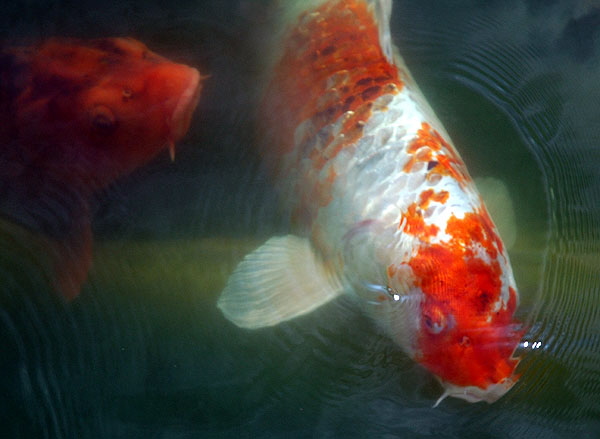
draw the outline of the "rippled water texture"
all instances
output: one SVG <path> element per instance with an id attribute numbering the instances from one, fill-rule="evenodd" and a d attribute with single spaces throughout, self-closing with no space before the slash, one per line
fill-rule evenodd
<path id="1" fill-rule="evenodd" d="M 227 277 L 242 256 L 276 233 L 286 233 L 289 224 L 279 216 L 276 197 L 254 151 L 251 119 L 256 91 L 255 75 L 260 63 L 254 31 L 263 24 L 265 2 L 231 1 L 210 2 L 19 2 L 0 17 L 0 38 L 33 40 L 55 35 L 84 37 L 135 36 L 155 51 L 210 75 L 187 137 L 179 145 L 174 164 L 165 154 L 96 196 L 94 203 L 95 264 L 80 297 L 67 305 L 51 292 L 38 245 L 24 229 L 3 218 L 0 230 L 0 433 L 13 438 L 370 437 L 592 437 L 600 434 L 600 90 L 600 7 L 585 1 L 395 1 L 391 28 L 396 42 L 423 91 L 450 134 L 474 177 L 499 179 L 506 185 L 514 210 L 514 221 L 507 212 L 492 213 L 504 234 L 515 236 L 510 255 L 522 299 L 517 316 L 529 326 L 521 346 L 520 382 L 494 405 L 447 399 L 435 409 L 430 408 L 442 392 L 435 379 L 409 359 L 348 302 L 340 299 L 291 322 L 255 331 L 240 330 L 225 319 L 214 305 Z"/>

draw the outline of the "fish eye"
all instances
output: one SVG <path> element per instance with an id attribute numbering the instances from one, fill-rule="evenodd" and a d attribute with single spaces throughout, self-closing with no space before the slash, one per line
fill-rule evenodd
<path id="1" fill-rule="evenodd" d="M 122 89 L 122 95 L 123 101 L 126 101 L 132 98 L 133 94 L 133 92 L 130 88 L 126 87 Z"/>
<path id="2" fill-rule="evenodd" d="M 97 105 L 92 108 L 90 115 L 90 119 L 93 126 L 99 130 L 104 131 L 108 131 L 114 128 L 116 123 L 116 119 L 112 111 L 107 107 L 103 105 Z"/>

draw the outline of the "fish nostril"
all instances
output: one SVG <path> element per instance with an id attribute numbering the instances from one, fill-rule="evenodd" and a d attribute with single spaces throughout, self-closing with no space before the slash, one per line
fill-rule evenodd
<path id="1" fill-rule="evenodd" d="M 440 315 L 435 319 L 428 315 L 424 315 L 424 321 L 425 325 L 428 331 L 433 334 L 438 334 L 444 330 L 445 326 L 445 319 Z"/>
<path id="2" fill-rule="evenodd" d="M 97 105 L 92 108 L 90 115 L 90 119 L 93 126 L 99 130 L 104 132 L 109 131 L 113 129 L 116 123 L 116 119 L 113 113 L 109 108 L 104 105 Z"/>
<path id="3" fill-rule="evenodd" d="M 452 326 L 453 318 L 451 314 L 447 314 L 440 306 L 432 304 L 432 305 L 427 306 L 423 313 L 423 320 L 426 330 L 430 333 L 435 335 L 440 333 L 446 329 L 449 325 Z"/>

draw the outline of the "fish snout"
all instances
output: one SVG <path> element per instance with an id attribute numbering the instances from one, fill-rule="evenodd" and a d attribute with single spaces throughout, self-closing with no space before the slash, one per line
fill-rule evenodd
<path id="1" fill-rule="evenodd" d="M 183 84 L 183 88 L 176 103 L 171 119 L 171 134 L 173 143 L 179 141 L 185 134 L 189 127 L 193 113 L 198 103 L 201 89 L 201 77 L 199 72 L 194 68 L 185 67 L 189 72 Z"/>
<path id="2" fill-rule="evenodd" d="M 520 379 L 516 370 L 520 358 L 515 356 L 515 350 L 523 333 L 522 325 L 517 322 L 503 322 L 472 325 L 462 319 L 452 322 L 448 314 L 434 313 L 435 307 L 427 310 L 423 318 L 419 352 L 417 360 L 437 376 L 445 391 L 436 405 L 447 396 L 463 399 L 469 402 L 485 401 L 492 404 L 502 396 Z"/>
<path id="3" fill-rule="evenodd" d="M 147 84 L 152 90 L 151 94 L 163 97 L 158 100 L 163 103 L 167 122 L 167 141 L 170 147 L 183 138 L 189 128 L 192 117 L 200 96 L 202 77 L 197 69 L 180 64 L 165 63 L 157 66 L 152 72 L 147 80 Z"/>

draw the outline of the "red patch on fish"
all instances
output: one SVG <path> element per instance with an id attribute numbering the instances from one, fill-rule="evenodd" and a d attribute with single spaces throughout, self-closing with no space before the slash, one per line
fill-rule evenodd
<path id="1" fill-rule="evenodd" d="M 87 201 L 94 191 L 104 188 L 118 178 L 145 164 L 167 147 L 174 153 L 174 145 L 186 134 L 200 94 L 202 78 L 196 69 L 173 62 L 151 51 L 141 42 L 127 38 L 111 38 L 91 40 L 52 38 L 34 47 L 16 47 L 4 49 L 0 54 L 0 111 L 1 179 L 15 193 L 17 184 L 25 187 L 22 195 L 34 210 L 40 207 L 36 202 L 36 194 L 54 193 L 57 199 L 65 195 L 68 218 L 59 226 L 52 225 L 52 219 L 42 219 L 41 230 L 53 229 L 49 236 L 58 241 L 56 266 L 58 288 L 68 300 L 76 297 L 87 274 L 87 268 L 76 267 L 78 259 L 89 268 L 91 262 L 91 238 Z M 79 256 L 66 255 L 69 251 Z M 87 234 L 90 244 L 85 245 Z M 73 264 L 65 263 L 68 258 Z"/>
<path id="2" fill-rule="evenodd" d="M 423 245 L 409 263 L 425 296 L 421 305 L 422 325 L 420 333 L 418 360 L 442 379 L 460 386 L 477 386 L 484 389 L 511 376 L 518 361 L 510 357 L 523 332 L 511 320 L 517 304 L 516 293 L 511 287 L 509 301 L 500 306 L 502 282 L 502 270 L 497 259 L 500 243 L 499 238 L 480 213 L 466 213 L 463 218 L 450 217 L 445 232 L 451 236 L 450 242 Z M 488 257 L 476 253 L 476 248 L 482 248 Z"/>

